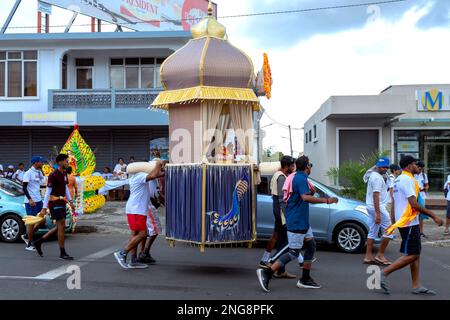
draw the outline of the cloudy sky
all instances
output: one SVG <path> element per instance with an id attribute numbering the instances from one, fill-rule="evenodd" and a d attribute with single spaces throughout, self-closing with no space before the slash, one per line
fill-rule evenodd
<path id="1" fill-rule="evenodd" d="M 450 45 L 450 0 L 408 0 L 398 3 L 289 14 L 219 19 L 227 28 L 230 41 L 243 49 L 252 57 L 257 68 L 261 68 L 263 52 L 268 53 L 274 78 L 273 97 L 270 101 L 262 99 L 268 114 L 280 122 L 300 129 L 305 122 L 330 95 L 354 95 L 377 94 L 390 85 L 399 84 L 434 83 L 449 83 L 450 67 L 449 59 Z M 217 0 L 219 17 L 241 14 L 302 9 L 349 4 L 366 3 L 370 0 Z M 265 147 L 273 146 L 275 150 L 289 153 L 288 131 L 276 125 L 266 127 L 267 137 L 264 142 Z M 36 0 L 23 0 L 12 26 L 35 26 Z M 51 24 L 64 25 L 70 18 L 71 12 L 55 8 Z M 0 24 L 4 21 L 15 0 L 0 0 Z M 293 131 L 295 152 L 303 151 L 303 131 Z M 75 24 L 90 23 L 87 17 L 79 17 Z M 33 32 L 33 29 L 12 29 L 13 32 Z M 269 125 L 273 122 L 264 116 L 262 126 Z M 72 31 L 90 31 L 85 27 L 77 27 Z M 53 31 L 64 30 L 60 28 Z"/>

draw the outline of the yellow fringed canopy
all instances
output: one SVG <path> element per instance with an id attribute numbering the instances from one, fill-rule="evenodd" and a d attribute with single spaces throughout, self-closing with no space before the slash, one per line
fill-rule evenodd
<path id="1" fill-rule="evenodd" d="M 213 87 L 209 86 L 197 86 L 197 87 L 174 90 L 170 90 L 161 92 L 152 104 L 153 107 L 159 108 L 167 110 L 170 104 L 179 104 L 193 102 L 200 100 L 210 100 L 221 101 L 225 103 L 234 102 L 244 104 L 252 104 L 254 111 L 259 111 L 260 109 L 259 101 L 252 89 L 246 88 Z"/>

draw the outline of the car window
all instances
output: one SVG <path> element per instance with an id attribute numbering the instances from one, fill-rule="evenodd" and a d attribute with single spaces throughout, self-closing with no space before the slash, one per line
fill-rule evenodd
<path id="1" fill-rule="evenodd" d="M 316 193 L 315 191 L 315 196 L 322 198 L 327 198 L 330 196 L 328 195 L 322 190 L 316 186 L 315 189 Z"/>
<path id="2" fill-rule="evenodd" d="M 0 189 L 9 195 L 14 196 L 20 196 L 24 195 L 23 192 L 22 186 L 19 184 L 4 178 L 0 178 Z"/>
<path id="3" fill-rule="evenodd" d="M 263 176 L 261 178 L 261 182 L 258 186 L 257 189 L 257 193 L 259 194 L 266 195 L 270 195 L 270 182 L 269 178 L 271 177 Z"/>

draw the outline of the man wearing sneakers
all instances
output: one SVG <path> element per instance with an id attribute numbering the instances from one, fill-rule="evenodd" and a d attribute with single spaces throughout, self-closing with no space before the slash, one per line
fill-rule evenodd
<path id="1" fill-rule="evenodd" d="M 68 155 L 64 154 L 59 154 L 55 161 L 58 167 L 58 168 L 49 175 L 46 192 L 43 204 L 43 209 L 40 215 L 50 214 L 52 220 L 56 220 L 56 227 L 47 232 L 43 237 L 33 242 L 32 243 L 38 253 L 42 258 L 43 254 L 41 247 L 43 242 L 52 236 L 57 233 L 60 250 L 60 258 L 64 260 L 72 260 L 74 259 L 65 252 L 65 221 L 67 214 L 66 206 L 68 202 L 74 211 L 74 207 L 68 186 L 68 178 L 66 170 L 69 166 Z"/>
<path id="2" fill-rule="evenodd" d="M 381 288 L 386 294 L 390 294 L 390 289 L 386 279 L 390 274 L 407 266 L 410 266 L 412 281 L 412 294 L 421 294 L 432 295 L 436 294 L 434 291 L 426 288 L 421 285 L 419 276 L 420 269 L 421 240 L 419 222 L 419 213 L 423 213 L 433 219 L 437 225 L 442 226 L 444 222 L 431 211 L 425 208 L 419 204 L 418 199 L 420 191 L 419 183 L 414 179 L 414 175 L 420 171 L 417 165 L 418 160 L 410 156 L 406 156 L 399 162 L 403 172 L 394 182 L 394 202 L 396 223 L 388 229 L 388 233 L 392 233 L 394 229 L 398 227 L 402 240 L 400 251 L 403 255 L 381 273 Z"/>
<path id="3" fill-rule="evenodd" d="M 31 159 L 32 166 L 23 176 L 23 190 L 25 197 L 25 208 L 28 216 L 37 216 L 41 211 L 43 207 L 43 200 L 41 195 L 40 188 L 45 182 L 45 178 L 42 169 L 44 158 L 36 156 Z M 26 244 L 26 250 L 31 251 L 36 251 L 32 244 L 34 232 L 38 230 L 45 222 L 45 218 L 42 222 L 32 225 L 27 226 L 27 233 L 21 236 Z"/>
<path id="4" fill-rule="evenodd" d="M 315 254 L 316 246 L 312 230 L 309 223 L 309 203 L 324 203 L 331 204 L 339 202 L 337 198 L 317 198 L 312 195 L 308 181 L 308 177 L 311 173 L 312 165 L 309 161 L 308 157 L 302 155 L 296 162 L 297 172 L 292 182 L 292 193 L 287 203 L 286 212 L 286 223 L 288 234 L 289 252 L 283 254 L 269 269 L 257 269 L 257 275 L 260 286 L 265 292 L 269 292 L 269 286 L 272 275 L 292 260 L 297 260 L 303 247 L 305 247 L 303 274 L 302 278 L 298 281 L 297 286 L 300 288 L 320 288 L 321 286 L 315 283 L 310 276 L 311 264 Z"/>
<path id="5" fill-rule="evenodd" d="M 148 265 L 138 262 L 137 255 L 137 247 L 147 236 L 147 223 L 148 211 L 150 200 L 150 191 L 148 183 L 149 181 L 160 178 L 164 175 L 162 167 L 162 162 L 157 162 L 156 166 L 149 174 L 145 173 L 140 173 L 129 175 L 130 195 L 126 205 L 126 210 L 128 222 L 131 233 L 131 238 L 123 250 L 115 252 L 114 255 L 120 266 L 125 269 L 143 269 L 148 267 Z M 131 258 L 129 263 L 127 263 L 127 257 L 130 252 Z"/>
<path id="6" fill-rule="evenodd" d="M 287 176 L 294 172 L 295 168 L 295 162 L 293 158 L 289 156 L 284 156 L 281 160 L 281 169 L 274 174 L 271 181 L 270 187 L 273 203 L 273 212 L 275 220 L 273 235 L 267 246 L 259 265 L 262 268 L 268 268 L 272 250 L 275 248 L 278 253 L 287 243 L 287 232 L 285 226 L 285 220 L 284 215 L 286 204 L 283 200 L 283 186 L 286 180 Z M 291 277 L 288 273 L 281 269 L 280 276 L 287 278 L 295 278 L 295 276 Z"/>
<path id="7" fill-rule="evenodd" d="M 162 231 L 161 222 L 160 224 L 158 209 L 156 208 L 160 206 L 159 200 L 161 188 L 159 184 L 159 179 L 154 179 L 148 182 L 149 188 L 150 200 L 149 204 L 147 220 L 147 226 L 148 234 L 146 239 L 142 241 L 141 246 L 141 252 L 139 256 L 138 262 L 146 264 L 151 264 L 156 263 L 150 252 L 154 242 L 158 236 Z"/>

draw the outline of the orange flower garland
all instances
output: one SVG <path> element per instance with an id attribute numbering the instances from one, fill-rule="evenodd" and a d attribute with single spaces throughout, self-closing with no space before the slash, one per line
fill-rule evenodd
<path id="1" fill-rule="evenodd" d="M 266 94 L 267 99 L 270 99 L 271 97 L 272 83 L 273 83 L 270 65 L 269 63 L 268 56 L 265 52 L 264 55 L 264 64 L 263 68 L 264 80 L 264 91 Z"/>

